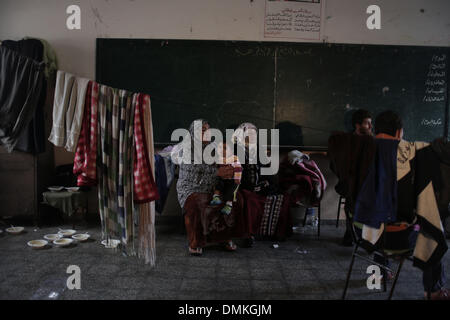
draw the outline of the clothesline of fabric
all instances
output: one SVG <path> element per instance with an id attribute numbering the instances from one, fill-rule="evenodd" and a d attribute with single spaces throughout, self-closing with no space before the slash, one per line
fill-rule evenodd
<path id="1" fill-rule="evenodd" d="M 120 238 L 124 254 L 136 255 L 135 240 L 138 244 L 137 256 L 144 258 L 146 263 L 155 264 L 154 201 L 160 199 L 154 178 L 153 163 L 154 152 L 151 116 L 150 95 L 141 93 L 135 93 L 125 90 L 113 88 L 60 70 L 57 73 L 53 112 L 53 125 L 49 140 L 55 145 L 70 151 L 75 151 L 74 168 L 78 186 L 98 186 L 99 212 L 102 225 L 102 235 L 103 239 Z"/>

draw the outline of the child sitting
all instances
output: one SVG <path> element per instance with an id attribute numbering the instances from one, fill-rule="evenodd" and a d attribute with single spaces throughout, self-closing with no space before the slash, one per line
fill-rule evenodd
<path id="1" fill-rule="evenodd" d="M 242 173 L 242 167 L 238 159 L 238 157 L 233 154 L 225 143 L 220 143 L 218 150 L 218 158 L 223 160 L 221 166 L 231 165 L 234 169 L 234 174 L 232 179 L 227 179 L 219 178 L 219 179 L 215 187 L 213 198 L 210 204 L 213 205 L 218 205 L 222 204 L 222 198 L 225 202 L 225 206 L 222 208 L 221 213 L 226 214 L 230 214 L 232 210 L 233 203 L 236 199 L 236 193 L 238 189 L 241 179 Z M 230 156 L 227 158 L 227 154 Z"/>

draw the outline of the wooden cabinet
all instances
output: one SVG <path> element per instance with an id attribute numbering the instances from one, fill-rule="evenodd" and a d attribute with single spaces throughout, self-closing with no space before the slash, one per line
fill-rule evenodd
<path id="1" fill-rule="evenodd" d="M 52 183 L 54 175 L 54 151 L 53 146 L 46 138 L 46 148 L 45 152 L 37 155 L 16 151 L 8 153 L 4 147 L 0 146 L 0 218 L 11 217 L 22 217 L 31 218 L 36 222 L 41 200 L 42 202 L 42 194 Z M 45 130 L 45 136 L 48 137 L 50 133 L 52 122 L 52 111 L 54 91 L 54 78 L 53 81 L 48 81 L 47 90 L 47 96 L 44 108 Z"/>

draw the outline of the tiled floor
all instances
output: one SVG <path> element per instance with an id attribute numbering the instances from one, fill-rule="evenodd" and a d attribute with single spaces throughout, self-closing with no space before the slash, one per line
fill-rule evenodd
<path id="1" fill-rule="evenodd" d="M 120 253 L 103 247 L 100 243 L 100 227 L 81 228 L 80 231 L 88 231 L 92 236 L 92 241 L 67 248 L 51 248 L 44 250 L 31 250 L 26 244 L 29 240 L 42 238 L 45 234 L 57 232 L 57 227 L 38 229 L 27 227 L 26 232 L 20 235 L 7 235 L 3 233 L 0 237 L 0 299 L 278 299 L 340 299 L 352 250 L 338 245 L 344 230 L 331 225 L 324 225 L 320 240 L 310 231 L 304 234 L 296 234 L 287 241 L 278 243 L 279 247 L 275 249 L 270 241 L 257 241 L 253 248 L 240 248 L 235 252 L 225 252 L 218 246 L 207 247 L 201 257 L 188 256 L 185 234 L 161 227 L 157 227 L 157 263 L 153 269 L 135 257 L 125 257 Z M 393 299 L 422 299 L 421 272 L 407 261 L 401 275 Z M 385 299 L 388 295 L 380 290 L 368 290 L 366 284 L 368 263 L 357 259 L 348 294 L 348 299 Z M 69 290 L 65 284 L 69 275 L 65 272 L 69 265 L 78 265 L 81 270 L 81 290 Z M 443 264 L 450 267 L 448 253 Z"/>

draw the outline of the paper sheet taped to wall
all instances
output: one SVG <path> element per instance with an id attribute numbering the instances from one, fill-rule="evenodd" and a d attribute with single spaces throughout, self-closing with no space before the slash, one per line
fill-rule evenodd
<path id="1" fill-rule="evenodd" d="M 266 0 L 264 35 L 267 38 L 289 38 L 311 40 L 320 40 L 321 22 L 321 16 L 322 0 Z"/>

